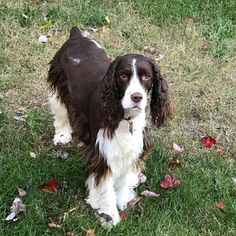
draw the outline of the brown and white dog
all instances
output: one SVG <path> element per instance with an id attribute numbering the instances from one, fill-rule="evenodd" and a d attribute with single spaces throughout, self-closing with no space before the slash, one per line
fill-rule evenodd
<path id="1" fill-rule="evenodd" d="M 87 203 L 114 226 L 120 221 L 118 209 L 123 210 L 127 207 L 127 203 L 136 195 L 134 189 L 139 183 L 139 175 L 142 169 L 142 163 L 150 147 L 146 126 L 146 109 L 148 98 L 148 94 L 151 90 L 150 107 L 152 122 L 158 127 L 171 117 L 173 109 L 168 87 L 157 66 L 153 60 L 142 55 L 130 54 L 116 58 L 111 62 L 104 50 L 96 41 L 83 37 L 78 28 L 73 27 L 69 38 L 55 55 L 52 61 L 48 76 L 48 82 L 52 93 L 49 98 L 52 111 L 54 115 L 54 125 L 55 129 L 54 144 L 65 144 L 71 141 L 73 132 L 86 147 L 86 163 L 87 185 L 89 192 Z"/>

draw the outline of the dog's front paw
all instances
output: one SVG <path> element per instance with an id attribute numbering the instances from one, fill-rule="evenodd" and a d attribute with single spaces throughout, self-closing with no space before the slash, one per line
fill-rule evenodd
<path id="1" fill-rule="evenodd" d="M 54 145 L 63 144 L 67 144 L 72 141 L 72 137 L 71 133 L 58 133 L 56 134 L 55 135 L 53 141 Z"/>
<path id="2" fill-rule="evenodd" d="M 117 225 L 120 221 L 120 217 L 118 211 L 119 210 L 114 211 L 113 213 L 109 212 L 111 213 L 106 213 L 101 210 L 98 210 L 98 213 L 102 227 L 107 229 L 111 229 L 113 225 L 114 226 Z"/>

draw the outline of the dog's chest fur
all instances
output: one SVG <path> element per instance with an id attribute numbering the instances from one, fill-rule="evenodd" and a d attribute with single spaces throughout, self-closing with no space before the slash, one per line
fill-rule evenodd
<path id="1" fill-rule="evenodd" d="M 145 118 L 145 113 L 141 113 L 137 117 L 132 120 L 133 126 L 133 134 L 131 134 L 129 127 L 130 123 L 126 120 L 122 120 L 119 125 L 112 139 L 108 139 L 107 136 L 104 136 L 104 130 L 100 129 L 97 136 L 96 144 L 99 145 L 99 150 L 100 152 L 106 160 L 108 165 L 112 172 L 114 180 L 121 177 L 125 173 L 129 172 L 133 165 L 138 159 L 143 151 L 143 131 L 146 125 Z"/>

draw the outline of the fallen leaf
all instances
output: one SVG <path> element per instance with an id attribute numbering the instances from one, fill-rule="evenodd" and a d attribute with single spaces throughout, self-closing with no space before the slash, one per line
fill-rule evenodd
<path id="1" fill-rule="evenodd" d="M 174 143 L 173 144 L 173 148 L 175 152 L 179 154 L 180 153 L 184 152 L 185 150 L 183 146 L 179 146 L 178 144 Z"/>
<path id="2" fill-rule="evenodd" d="M 68 152 L 62 150 L 58 150 L 57 155 L 58 158 L 62 160 L 64 160 L 68 158 L 69 154 Z"/>
<path id="3" fill-rule="evenodd" d="M 218 203 L 217 202 L 216 207 L 220 209 L 224 209 L 225 207 L 225 203 L 223 201 Z"/>
<path id="4" fill-rule="evenodd" d="M 52 26 L 52 22 L 49 20 L 48 22 L 44 24 L 39 27 L 41 29 L 46 29 L 47 30 L 51 28 Z M 45 20 L 47 20 L 46 18 Z"/>
<path id="5" fill-rule="evenodd" d="M 62 223 L 63 223 L 64 219 L 64 214 L 60 216 L 55 218 L 50 218 L 50 223 L 48 223 L 48 227 L 53 228 L 60 228 Z"/>
<path id="6" fill-rule="evenodd" d="M 122 219 L 126 221 L 128 220 L 128 218 L 125 212 L 126 211 L 120 211 L 119 214 L 121 218 Z"/>
<path id="7" fill-rule="evenodd" d="M 31 152 L 29 153 L 32 158 L 36 158 L 36 154 L 33 152 Z"/>
<path id="8" fill-rule="evenodd" d="M 143 196 L 151 198 L 156 198 L 160 196 L 160 195 L 161 194 L 157 193 L 147 190 L 144 191 L 139 194 L 142 196 Z"/>
<path id="9" fill-rule="evenodd" d="M 216 145 L 216 141 L 214 137 L 208 136 L 206 137 L 204 137 L 200 139 L 200 141 L 205 147 L 206 148 L 211 148 L 215 143 Z"/>
<path id="10" fill-rule="evenodd" d="M 170 158 L 167 163 L 168 165 L 169 166 L 173 168 L 181 167 L 182 163 L 179 159 L 171 158 Z"/>
<path id="11" fill-rule="evenodd" d="M 233 177 L 232 179 L 235 184 L 236 184 L 236 177 Z"/>
<path id="12" fill-rule="evenodd" d="M 85 32 L 82 32 L 83 37 L 85 37 L 89 38 L 91 34 L 87 31 L 83 31 Z"/>
<path id="13" fill-rule="evenodd" d="M 224 148 L 219 146 L 218 148 L 217 146 L 216 152 L 219 154 L 224 155 L 225 153 L 225 152 Z"/>
<path id="14" fill-rule="evenodd" d="M 18 188 L 18 195 L 21 197 L 25 196 L 27 193 L 26 191 L 20 188 Z"/>
<path id="15" fill-rule="evenodd" d="M 165 58 L 165 54 L 162 52 L 161 51 L 157 57 L 155 57 L 156 62 L 157 61 L 160 61 L 164 59 Z"/>
<path id="16" fill-rule="evenodd" d="M 108 24 L 110 24 L 110 20 L 108 16 L 106 16 L 105 19 L 106 20 Z"/>
<path id="17" fill-rule="evenodd" d="M 65 234 L 67 235 L 65 236 L 77 236 L 77 234 L 73 232 L 69 232 Z"/>
<path id="18" fill-rule="evenodd" d="M 142 198 L 142 196 L 137 196 L 131 200 L 127 203 L 127 207 L 130 208 L 134 207 Z"/>
<path id="19" fill-rule="evenodd" d="M 144 51 L 147 51 L 153 54 L 154 54 L 158 51 L 157 50 L 155 47 L 145 46 L 143 47 Z"/>
<path id="20" fill-rule="evenodd" d="M 165 180 L 160 183 L 160 187 L 164 189 L 167 189 L 175 187 L 181 184 L 181 181 L 179 180 L 174 176 L 166 174 L 165 176 Z"/>
<path id="21" fill-rule="evenodd" d="M 96 236 L 95 231 L 96 230 L 92 229 L 88 228 L 90 229 L 86 230 L 86 236 Z"/>
<path id="22" fill-rule="evenodd" d="M 28 16 L 26 14 L 22 13 L 22 16 L 26 19 L 28 19 Z"/>
<path id="23" fill-rule="evenodd" d="M 15 198 L 12 205 L 10 209 L 11 209 L 11 213 L 7 216 L 5 220 L 8 221 L 13 220 L 13 221 L 17 220 L 16 217 L 19 212 L 24 211 L 25 211 L 25 206 L 22 201 L 18 196 L 17 198 Z"/>
<path id="24" fill-rule="evenodd" d="M 142 183 L 146 182 L 147 178 L 143 173 L 139 173 L 138 178 L 139 178 L 139 182 Z"/>
<path id="25" fill-rule="evenodd" d="M 48 182 L 38 186 L 39 189 L 44 192 L 52 193 L 56 191 L 59 186 L 58 183 L 57 183 L 52 179 L 48 181 Z"/>
<path id="26" fill-rule="evenodd" d="M 102 33 L 105 34 L 109 32 L 110 30 L 108 26 L 104 25 L 102 28 Z"/>
<path id="27" fill-rule="evenodd" d="M 16 114 L 13 118 L 18 121 L 25 121 L 25 120 L 24 116 L 20 114 Z"/>
<path id="28" fill-rule="evenodd" d="M 204 51 L 208 50 L 209 46 L 209 44 L 207 42 L 203 44 L 202 48 Z"/>
<path id="29" fill-rule="evenodd" d="M 39 42 L 42 43 L 47 43 L 48 39 L 45 35 L 40 35 L 38 39 Z"/>

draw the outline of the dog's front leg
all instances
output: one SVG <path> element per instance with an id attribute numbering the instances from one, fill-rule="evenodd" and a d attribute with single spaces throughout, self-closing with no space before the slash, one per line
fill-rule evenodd
<path id="1" fill-rule="evenodd" d="M 102 217 L 103 217 L 103 222 L 105 227 L 109 226 L 110 222 L 112 225 L 116 225 L 120 220 L 120 218 L 118 210 L 116 204 L 116 197 L 112 176 L 108 176 L 99 183 L 99 185 L 96 185 L 95 181 L 93 176 L 90 176 L 87 180 L 87 184 L 89 191 L 89 195 L 87 199 L 86 200 L 88 204 L 90 204 L 93 209 L 97 210 L 98 214 Z"/>
<path id="2" fill-rule="evenodd" d="M 138 174 L 133 172 L 131 172 L 125 175 L 117 181 L 115 188 L 116 188 L 116 194 L 117 200 L 116 198 L 118 208 L 121 210 L 125 210 L 127 207 L 127 203 L 131 200 L 137 195 L 135 191 L 134 192 L 134 188 L 138 186 L 139 179 L 138 178 Z"/>

